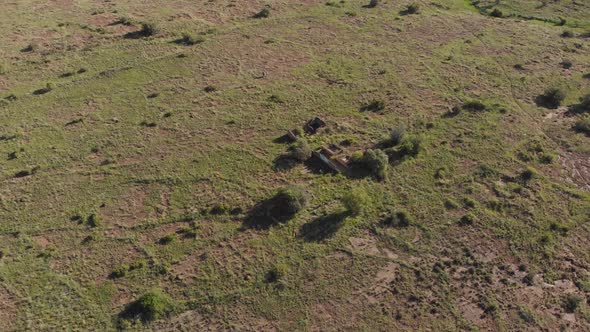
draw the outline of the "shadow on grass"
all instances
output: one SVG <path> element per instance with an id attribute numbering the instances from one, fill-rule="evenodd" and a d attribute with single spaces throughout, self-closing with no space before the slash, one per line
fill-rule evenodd
<path id="1" fill-rule="evenodd" d="M 295 167 L 298 163 L 299 162 L 290 156 L 285 154 L 280 155 L 274 159 L 273 164 L 273 170 L 278 171 L 284 171 L 289 170 Z"/>
<path id="2" fill-rule="evenodd" d="M 286 222 L 293 218 L 296 213 L 286 211 L 283 202 L 275 196 L 258 203 L 249 211 L 243 221 L 242 230 L 248 229 L 263 230 L 269 229 L 273 226 Z"/>
<path id="3" fill-rule="evenodd" d="M 139 31 L 135 31 L 129 32 L 124 35 L 123 36 L 124 39 L 139 39 L 144 38 L 150 36 L 143 30 L 137 30 Z"/>
<path id="4" fill-rule="evenodd" d="M 336 213 L 334 213 L 324 216 L 319 217 L 300 227 L 298 237 L 307 242 L 318 242 L 330 238 L 340 229 L 344 221 L 351 213 L 347 211 Z"/>

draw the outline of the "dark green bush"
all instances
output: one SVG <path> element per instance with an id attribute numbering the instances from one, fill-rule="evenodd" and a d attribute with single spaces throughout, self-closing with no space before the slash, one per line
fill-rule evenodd
<path id="1" fill-rule="evenodd" d="M 575 35 L 572 31 L 566 30 L 562 32 L 561 37 L 567 38 L 571 38 L 575 36 Z"/>
<path id="2" fill-rule="evenodd" d="M 129 305 L 127 307 L 121 315 L 123 318 L 140 319 L 147 322 L 163 318 L 169 315 L 174 309 L 173 302 L 170 297 L 159 290 L 153 290 L 143 295 Z"/>
<path id="3" fill-rule="evenodd" d="M 415 137 L 410 137 L 404 140 L 400 146 L 399 147 L 398 151 L 400 155 L 400 157 L 404 158 L 405 157 L 416 157 L 419 153 L 421 150 L 421 139 L 417 137 L 413 136 Z"/>
<path id="4" fill-rule="evenodd" d="M 98 215 L 94 213 L 93 213 L 89 215 L 86 221 L 87 225 L 92 228 L 94 228 L 99 227 L 101 223 L 100 219 Z"/>
<path id="5" fill-rule="evenodd" d="M 565 69 L 569 69 L 573 67 L 573 63 L 569 60 L 564 60 L 559 64 Z"/>
<path id="6" fill-rule="evenodd" d="M 504 16 L 502 11 L 497 8 L 493 8 L 495 9 L 490 13 L 490 16 L 500 18 Z"/>
<path id="7" fill-rule="evenodd" d="M 387 176 L 387 172 L 389 164 L 389 159 L 387 155 L 381 150 L 376 150 L 370 149 L 365 151 L 362 155 L 353 155 L 349 164 L 354 170 L 366 172 L 374 177 L 379 180 L 384 180 Z"/>
<path id="8" fill-rule="evenodd" d="M 590 94 L 588 94 L 581 98 L 579 104 L 573 106 L 573 111 L 577 113 L 590 113 Z"/>
<path id="9" fill-rule="evenodd" d="M 475 223 L 476 219 L 475 215 L 468 213 L 461 217 L 461 218 L 459 221 L 459 225 L 461 226 L 465 226 L 472 225 Z"/>
<path id="10" fill-rule="evenodd" d="M 205 42 L 205 38 L 201 36 L 196 36 L 192 34 L 188 33 L 183 33 L 182 37 L 178 40 L 177 41 L 178 44 L 181 44 L 189 46 Z"/>
<path id="11" fill-rule="evenodd" d="M 577 131 L 582 133 L 589 134 L 590 136 L 590 117 L 586 117 L 584 118 L 579 120 L 574 124 L 573 129 Z"/>
<path id="12" fill-rule="evenodd" d="M 578 296 L 573 294 L 568 294 L 565 298 L 562 306 L 564 310 L 568 313 L 572 313 L 576 312 L 582 300 L 583 299 Z"/>
<path id="13" fill-rule="evenodd" d="M 176 234 L 168 234 L 163 237 L 159 239 L 158 243 L 162 245 L 166 245 L 171 243 L 175 241 L 177 237 Z"/>
<path id="14" fill-rule="evenodd" d="M 546 90 L 543 94 L 537 97 L 537 105 L 542 106 L 552 109 L 558 108 L 566 97 L 565 92 L 560 89 L 556 88 L 551 88 Z"/>
<path id="15" fill-rule="evenodd" d="M 153 36 L 159 33 L 159 29 L 156 24 L 152 23 L 142 23 L 142 27 L 140 31 L 139 30 L 140 35 L 146 37 Z"/>
<path id="16" fill-rule="evenodd" d="M 417 14 L 419 11 L 419 5 L 414 3 L 414 4 L 407 5 L 405 9 L 400 12 L 401 15 L 406 15 Z"/>
<path id="17" fill-rule="evenodd" d="M 538 177 L 538 171 L 532 167 L 527 167 L 521 174 L 521 179 L 526 182 L 530 181 Z"/>
<path id="18" fill-rule="evenodd" d="M 127 273 L 129 270 L 129 266 L 125 264 L 124 264 L 115 268 L 110 275 L 110 278 L 114 279 L 121 278 L 127 275 Z"/>
<path id="19" fill-rule="evenodd" d="M 379 112 L 384 110 L 385 108 L 385 103 L 383 100 L 379 99 L 374 99 L 362 107 L 361 106 L 361 111 Z"/>
<path id="20" fill-rule="evenodd" d="M 476 112 L 485 111 L 488 107 L 483 103 L 479 101 L 475 100 L 465 102 L 462 106 L 462 109 L 468 111 L 472 112 Z"/>
<path id="21" fill-rule="evenodd" d="M 254 18 L 268 18 L 270 15 L 270 10 L 268 8 L 264 8 L 259 12 L 253 15 Z"/>
<path id="22" fill-rule="evenodd" d="M 280 218 L 294 215 L 298 212 L 303 209 L 307 201 L 306 193 L 300 187 L 294 186 L 289 186 L 279 190 L 272 199 L 272 204 L 268 212 L 269 212 L 271 216 Z"/>
<path id="23" fill-rule="evenodd" d="M 370 0 L 369 4 L 366 6 L 369 8 L 373 8 L 377 6 L 378 6 L 379 2 L 379 0 Z"/>
<path id="24" fill-rule="evenodd" d="M 289 271 L 289 267 L 285 264 L 281 263 L 277 263 L 266 273 L 265 280 L 266 282 L 271 283 L 277 282 L 284 278 L 288 273 Z"/>
<path id="25" fill-rule="evenodd" d="M 380 143 L 380 146 L 384 148 L 390 148 L 399 145 L 404 139 L 406 135 L 406 131 L 405 126 L 401 125 L 399 125 L 391 130 L 389 134 L 389 137 L 384 140 Z"/>
<path id="26" fill-rule="evenodd" d="M 298 138 L 297 141 L 290 146 L 288 152 L 288 156 L 294 160 L 302 162 L 307 160 L 311 157 L 312 153 L 312 149 L 304 138 Z"/>

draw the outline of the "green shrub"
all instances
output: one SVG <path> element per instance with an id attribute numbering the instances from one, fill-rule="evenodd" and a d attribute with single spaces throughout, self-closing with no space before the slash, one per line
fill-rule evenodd
<path id="1" fill-rule="evenodd" d="M 139 33 L 143 36 L 147 37 L 152 36 L 153 36 L 159 33 L 159 29 L 155 23 L 142 23 L 142 27 Z"/>
<path id="2" fill-rule="evenodd" d="M 406 135 L 406 130 L 405 126 L 401 125 L 399 125 L 391 130 L 389 134 L 389 137 L 382 141 L 380 144 L 383 148 L 388 148 L 396 146 L 403 142 L 404 139 Z"/>
<path id="3" fill-rule="evenodd" d="M 381 150 L 377 150 L 369 149 L 364 152 L 361 156 L 357 155 L 353 155 L 351 158 L 350 165 L 354 168 L 358 170 L 366 172 L 373 176 L 379 180 L 384 180 L 387 176 L 388 165 L 389 160 L 388 156 Z"/>
<path id="4" fill-rule="evenodd" d="M 360 187 L 355 187 L 346 194 L 341 199 L 342 203 L 349 213 L 355 216 L 361 215 L 369 209 L 372 203 L 370 197 L 364 188 Z"/>
<path id="5" fill-rule="evenodd" d="M 366 6 L 369 8 L 373 8 L 377 6 L 378 6 L 379 2 L 379 0 L 370 0 L 369 4 Z"/>
<path id="6" fill-rule="evenodd" d="M 462 105 L 462 109 L 467 111 L 474 112 L 479 112 L 487 110 L 487 106 L 483 103 L 480 101 L 475 100 L 471 100 L 466 102 Z"/>
<path id="7" fill-rule="evenodd" d="M 271 283 L 277 282 L 284 278 L 284 276 L 288 274 L 289 270 L 289 267 L 285 264 L 281 263 L 277 263 L 266 273 L 265 280 L 266 282 Z"/>
<path id="8" fill-rule="evenodd" d="M 383 100 L 379 99 L 375 99 L 361 107 L 361 111 L 379 112 L 384 110 L 385 108 L 385 103 Z"/>
<path id="9" fill-rule="evenodd" d="M 475 215 L 471 214 L 472 213 L 468 213 L 461 217 L 461 218 L 459 221 L 459 225 L 461 226 L 465 226 L 472 225 L 475 223 L 476 219 Z"/>
<path id="10" fill-rule="evenodd" d="M 115 268 L 110 275 L 110 278 L 114 279 L 119 278 L 121 278 L 127 275 L 127 273 L 129 270 L 129 266 L 125 264 L 124 264 Z"/>
<path id="11" fill-rule="evenodd" d="M 566 38 L 571 38 L 575 36 L 575 35 L 572 31 L 566 30 L 562 32 L 561 37 Z"/>
<path id="12" fill-rule="evenodd" d="M 303 138 L 298 138 L 296 142 L 289 147 L 288 156 L 293 159 L 302 162 L 308 160 L 312 154 L 312 150 L 307 141 Z"/>
<path id="13" fill-rule="evenodd" d="M 573 63 L 569 60 L 564 60 L 559 64 L 565 69 L 569 69 L 573 67 Z"/>
<path id="14" fill-rule="evenodd" d="M 418 137 L 413 136 L 408 138 L 403 141 L 398 150 L 400 157 L 404 158 L 407 157 L 416 157 L 419 153 L 421 150 L 421 139 Z"/>
<path id="15" fill-rule="evenodd" d="M 411 4 L 407 6 L 401 13 L 403 15 L 417 14 L 419 11 L 419 5 L 417 4 Z"/>
<path id="16" fill-rule="evenodd" d="M 402 210 L 395 213 L 391 216 L 387 217 L 383 222 L 384 225 L 393 227 L 404 228 L 409 226 L 413 223 L 413 219 L 409 213 L 405 211 Z"/>
<path id="17" fill-rule="evenodd" d="M 307 201 L 306 194 L 302 188 L 295 186 L 289 186 L 279 190 L 273 198 L 273 202 L 272 211 L 274 215 L 279 216 L 291 216 L 297 213 L 304 208 Z"/>
<path id="18" fill-rule="evenodd" d="M 162 245 L 166 245 L 171 243 L 175 241 L 177 237 L 176 234 L 168 234 L 163 237 L 159 239 L 158 243 Z"/>
<path id="19" fill-rule="evenodd" d="M 588 94 L 581 98 L 580 103 L 574 106 L 573 109 L 576 113 L 590 113 L 590 94 Z"/>
<path id="20" fill-rule="evenodd" d="M 169 315 L 174 309 L 173 302 L 170 297 L 159 290 L 153 290 L 143 295 L 128 306 L 122 314 L 122 317 L 127 318 L 141 319 L 143 321 L 151 321 L 163 318 Z"/>
<path id="21" fill-rule="evenodd" d="M 586 117 L 584 118 L 579 120 L 574 124 L 573 129 L 579 132 L 587 134 L 590 134 L 590 117 Z"/>
<path id="22" fill-rule="evenodd" d="M 556 88 L 550 88 L 545 91 L 544 94 L 540 95 L 537 99 L 537 103 L 541 106 L 548 107 L 546 108 L 554 109 L 558 108 L 566 97 L 565 92 L 560 89 Z"/>
<path id="23" fill-rule="evenodd" d="M 86 222 L 89 227 L 94 228 L 99 227 L 101 223 L 100 218 L 97 214 L 93 213 L 89 215 L 86 221 Z"/>
<path id="24" fill-rule="evenodd" d="M 525 322 L 529 324 L 532 324 L 536 322 L 536 319 L 532 311 L 528 308 L 523 306 L 519 306 L 518 309 L 518 314 L 521 319 Z"/>
<path id="25" fill-rule="evenodd" d="M 568 313 L 572 313 L 576 312 L 582 300 L 579 296 L 572 294 L 568 294 L 565 298 L 562 305 L 563 309 Z"/>
<path id="26" fill-rule="evenodd" d="M 538 177 L 538 171 L 532 167 L 528 166 L 521 174 L 521 179 L 525 181 L 526 182 L 530 181 Z"/>
<path id="27" fill-rule="evenodd" d="M 502 11 L 497 8 L 493 8 L 495 9 L 490 13 L 490 16 L 500 18 L 504 16 Z"/>
<path id="28" fill-rule="evenodd" d="M 263 9 L 254 15 L 252 16 L 255 18 L 268 18 L 270 15 L 270 10 L 267 8 L 265 8 Z"/>
<path id="29" fill-rule="evenodd" d="M 189 46 L 194 45 L 205 42 L 205 38 L 201 36 L 196 36 L 192 34 L 188 33 L 183 33 L 181 38 L 177 41 L 177 43 Z"/>

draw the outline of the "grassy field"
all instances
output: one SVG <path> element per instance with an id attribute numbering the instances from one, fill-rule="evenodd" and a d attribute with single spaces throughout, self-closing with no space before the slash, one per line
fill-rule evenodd
<path id="1" fill-rule="evenodd" d="M 582 99 L 590 93 L 590 6 L 583 1 L 482 0 L 382 1 L 375 7 L 366 6 L 370 1 L 204 0 L 101 1 L 97 0 L 14 0 L 0 4 L 0 295 L 0 331 L 24 330 L 349 331 L 582 331 L 590 329 L 590 137 L 579 124 L 590 116 L 590 104 Z M 311 150 L 337 143 L 349 157 L 373 148 L 390 151 L 381 177 L 333 174 L 309 161 L 281 165 L 281 157 L 291 148 L 280 137 L 315 117 L 323 118 L 327 127 L 304 138 Z M 303 190 L 306 201 L 302 209 L 280 222 L 267 222 L 266 209 L 276 192 L 291 185 Z M 400 148 L 382 148 L 392 129 L 404 127 L 406 133 Z M 563 93 L 557 106 L 548 105 L 547 89 Z M 411 142 L 418 153 L 394 159 Z M 142 24 L 157 28 L 153 33 L 142 31 Z"/>

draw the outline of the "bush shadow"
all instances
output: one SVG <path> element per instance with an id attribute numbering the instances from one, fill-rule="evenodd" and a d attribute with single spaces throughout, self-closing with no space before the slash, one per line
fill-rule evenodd
<path id="1" fill-rule="evenodd" d="M 344 212 L 334 213 L 316 218 L 300 227 L 298 237 L 307 242 L 318 242 L 332 237 L 342 226 L 345 219 L 352 214 L 348 211 L 342 211 Z"/>

